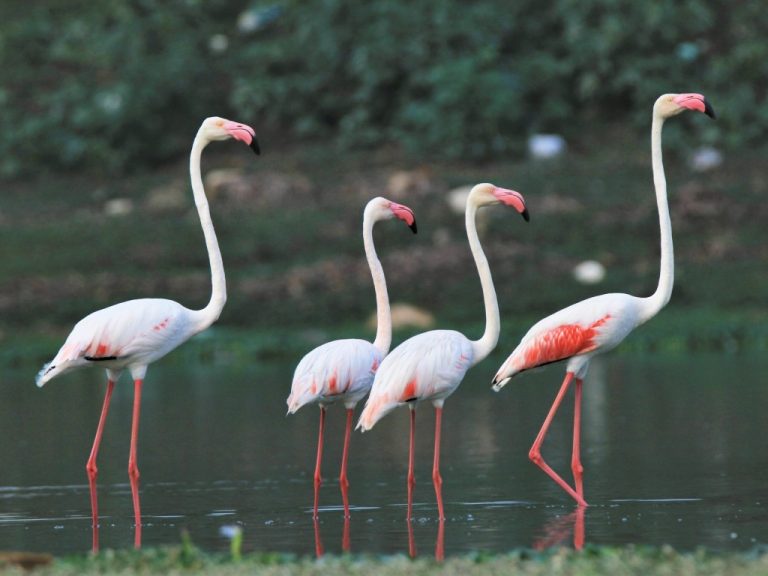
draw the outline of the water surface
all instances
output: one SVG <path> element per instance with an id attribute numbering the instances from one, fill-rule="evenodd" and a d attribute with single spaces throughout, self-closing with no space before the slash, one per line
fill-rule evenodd
<path id="1" fill-rule="evenodd" d="M 520 376 L 497 395 L 490 390 L 490 378 L 503 357 L 498 354 L 474 368 L 445 407 L 442 460 L 446 514 L 444 534 L 446 555 L 475 550 L 504 551 L 517 547 L 571 545 L 581 529 L 586 544 L 671 544 L 677 548 L 748 549 L 768 542 L 768 388 L 764 384 L 768 358 L 682 355 L 671 357 L 613 355 L 594 363 L 584 389 L 582 452 L 588 508 L 581 519 L 568 497 L 527 459 L 527 453 L 564 375 L 561 364 Z M 177 543 L 185 529 L 196 544 L 210 550 L 227 549 L 222 527 L 236 525 L 244 530 L 244 549 L 314 554 L 319 543 L 325 552 L 408 553 L 409 543 L 421 555 L 433 555 L 439 528 L 431 479 L 433 410 L 422 404 L 417 412 L 416 519 L 411 527 L 405 521 L 408 417 L 405 408 L 383 419 L 371 433 L 353 435 L 349 468 L 352 517 L 345 528 L 337 479 L 344 419 L 342 407 L 329 408 L 319 523 L 311 521 L 312 483 L 319 412 L 311 406 L 288 418 L 285 413 L 293 365 L 280 363 L 243 366 L 213 365 L 186 366 L 170 359 L 150 368 L 144 387 L 139 448 L 144 545 Z M 67 554 L 87 551 L 91 544 L 90 504 L 84 467 L 98 420 L 105 384 L 101 370 L 83 371 L 55 380 L 40 391 L 33 384 L 36 365 L 5 373 L 0 391 L 0 547 Z M 102 547 L 130 547 L 133 543 L 133 514 L 127 470 L 133 388 L 127 378 L 117 385 L 99 457 L 100 538 Z M 568 396 L 543 447 L 544 458 L 569 481 L 572 400 Z"/>

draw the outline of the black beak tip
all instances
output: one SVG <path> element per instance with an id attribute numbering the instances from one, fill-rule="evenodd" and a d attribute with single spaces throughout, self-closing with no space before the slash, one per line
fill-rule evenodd
<path id="1" fill-rule="evenodd" d="M 523 218 L 526 222 L 529 222 L 530 220 L 530 216 L 528 211 L 526 207 L 521 214 Z"/>
<path id="2" fill-rule="evenodd" d="M 409 226 L 409 227 L 415 235 L 416 233 L 417 235 L 417 225 L 415 219 Z"/>
<path id="3" fill-rule="evenodd" d="M 716 115 L 714 110 L 710 103 L 706 100 L 704 102 L 705 107 L 705 111 L 704 111 L 706 115 L 713 119 L 716 119 Z"/>
<path id="4" fill-rule="evenodd" d="M 254 151 L 256 155 L 260 155 L 261 152 L 258 141 L 257 141 L 256 137 L 253 137 L 249 146 Z"/>

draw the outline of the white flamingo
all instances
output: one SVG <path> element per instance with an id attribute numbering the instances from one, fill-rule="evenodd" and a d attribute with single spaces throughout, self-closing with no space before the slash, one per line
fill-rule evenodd
<path id="1" fill-rule="evenodd" d="M 468 240 L 480 278 L 484 297 L 486 324 L 483 336 L 478 340 L 472 341 L 459 332 L 450 330 L 433 330 L 413 336 L 394 349 L 383 361 L 376 374 L 370 394 L 357 426 L 363 431 L 370 430 L 378 420 L 398 406 L 408 404 L 410 411 L 410 429 L 407 520 L 412 518 L 412 496 L 415 483 L 414 457 L 415 401 L 431 401 L 436 410 L 435 440 L 433 470 L 433 478 L 440 520 L 444 519 L 439 463 L 442 408 L 445 399 L 456 390 L 468 369 L 482 360 L 495 348 L 499 336 L 500 322 L 497 299 L 488 263 L 481 246 L 476 229 L 476 215 L 478 207 L 500 203 L 515 208 L 527 221 L 529 217 L 522 194 L 485 183 L 474 186 L 467 198 L 465 215 Z"/>
<path id="2" fill-rule="evenodd" d="M 94 442 L 86 467 L 90 489 L 94 535 L 93 548 L 98 550 L 98 509 L 96 487 L 97 469 L 96 460 L 114 386 L 124 369 L 129 369 L 135 388 L 128 472 L 130 478 L 136 526 L 135 546 L 139 548 L 141 541 L 141 520 L 138 487 L 139 473 L 136 454 L 142 384 L 149 364 L 157 360 L 196 334 L 204 330 L 217 320 L 226 302 L 226 286 L 222 258 L 211 219 L 200 171 L 201 153 L 208 143 L 233 138 L 248 144 L 258 155 L 259 149 L 254 130 L 250 126 L 212 116 L 203 122 L 194 140 L 190 157 L 190 174 L 193 193 L 201 223 L 209 256 L 212 279 L 212 296 L 207 306 L 201 310 L 191 310 L 174 301 L 165 299 L 139 299 L 127 301 L 93 312 L 78 322 L 52 361 L 44 366 L 37 376 L 36 383 L 40 388 L 55 377 L 78 368 L 96 366 L 107 369 L 107 388 Z"/>
<path id="3" fill-rule="evenodd" d="M 666 119 L 687 110 L 702 112 L 714 118 L 714 111 L 702 94 L 663 94 L 654 104 L 651 136 L 653 173 L 661 229 L 661 261 L 658 287 L 652 296 L 644 298 L 618 293 L 596 296 L 570 306 L 547 317 L 535 324 L 522 339 L 520 343 L 499 369 L 493 380 L 493 389 L 498 391 L 515 375 L 525 370 L 545 364 L 567 359 L 566 375 L 559 392 L 529 452 L 529 458 L 556 482 L 582 506 L 586 506 L 583 491 L 583 467 L 580 460 L 580 431 L 582 384 L 592 357 L 615 347 L 635 328 L 655 316 L 669 301 L 673 287 L 674 271 L 672 232 L 662 158 L 661 137 L 663 124 Z M 573 443 L 571 466 L 574 477 L 575 489 L 566 483 L 542 458 L 540 449 L 551 422 L 570 384 L 575 379 L 575 397 Z"/>
<path id="4" fill-rule="evenodd" d="M 416 233 L 417 229 L 413 212 L 410 208 L 378 196 L 367 203 L 364 211 L 363 224 L 363 236 L 365 252 L 373 280 L 377 305 L 377 332 L 373 343 L 360 339 L 345 339 L 328 342 L 316 348 L 303 357 L 295 369 L 291 391 L 287 401 L 289 414 L 293 413 L 306 404 L 318 404 L 320 408 L 320 424 L 318 436 L 316 465 L 314 477 L 314 502 L 313 517 L 317 519 L 319 494 L 321 482 L 321 466 L 326 405 L 339 401 L 344 403 L 347 414 L 340 478 L 345 517 L 349 517 L 347 463 L 352 419 L 355 406 L 370 390 L 376 370 L 388 352 L 391 344 L 392 329 L 389 302 L 384 272 L 375 250 L 373 238 L 373 227 L 376 222 L 397 217 L 402 220 Z"/>

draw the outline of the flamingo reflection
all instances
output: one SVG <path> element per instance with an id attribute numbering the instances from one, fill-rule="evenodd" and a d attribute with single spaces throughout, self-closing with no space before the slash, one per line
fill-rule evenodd
<path id="1" fill-rule="evenodd" d="M 313 519 L 314 535 L 315 554 L 318 559 L 324 555 L 324 550 L 319 523 L 319 519 L 316 515 Z M 342 551 L 348 554 L 351 550 L 351 541 L 350 518 L 349 516 L 344 516 L 342 535 Z"/>
<path id="2" fill-rule="evenodd" d="M 577 506 L 574 511 L 569 514 L 549 519 L 544 525 L 542 530 L 543 534 L 534 542 L 533 547 L 536 550 L 542 550 L 559 545 L 573 532 L 573 549 L 580 550 L 583 548 L 585 539 L 585 506 Z"/>
<path id="3" fill-rule="evenodd" d="M 445 538 L 445 521 L 442 517 L 438 522 L 438 527 L 435 548 L 435 559 L 440 562 L 444 560 L 445 554 L 444 540 Z M 408 547 L 408 553 L 410 558 L 417 558 L 417 550 L 415 542 L 413 523 L 412 521 L 407 521 Z"/>

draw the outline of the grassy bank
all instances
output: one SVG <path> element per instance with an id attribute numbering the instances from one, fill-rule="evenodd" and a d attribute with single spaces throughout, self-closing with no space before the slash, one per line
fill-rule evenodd
<path id="1" fill-rule="evenodd" d="M 768 554 L 760 552 L 715 554 L 710 552 L 681 553 L 668 548 L 627 548 L 593 547 L 580 552 L 564 549 L 543 552 L 519 551 L 503 554 L 486 555 L 481 553 L 451 558 L 442 563 L 426 558 L 411 560 L 404 556 L 372 557 L 350 556 L 346 557 L 298 558 L 274 554 L 252 554 L 235 561 L 228 557 L 203 553 L 193 548 L 171 547 L 141 551 L 107 551 L 97 556 L 76 556 L 52 560 L 50 564 L 39 567 L 34 573 L 40 575 L 122 574 L 126 576 L 136 574 L 204 574 L 208 576 L 237 576 L 246 574 L 311 576 L 324 574 L 345 575 L 372 574 L 387 576 L 426 576 L 431 574 L 473 576 L 501 574 L 515 574 L 523 576 L 583 576 L 599 574 L 622 576 L 672 575 L 676 576 L 717 575 L 740 576 L 765 575 L 768 571 Z M 26 574 L 20 567 L 0 564 L 0 575 Z"/>
<path id="2" fill-rule="evenodd" d="M 542 163 L 521 157 L 504 163 L 423 163 L 386 150 L 339 156 L 337 150 L 317 144 L 294 146 L 265 142 L 265 155 L 258 160 L 233 145 L 206 152 L 207 190 L 227 272 L 228 301 L 218 325 L 226 341 L 258 354 L 286 354 L 324 336 L 362 334 L 374 306 L 373 291 L 362 248 L 360 224 L 363 205 L 373 196 L 386 195 L 415 209 L 420 232 L 416 237 L 397 223 L 382 223 L 376 230 L 377 247 L 384 265 L 392 301 L 412 304 L 432 314 L 437 326 L 479 331 L 484 316 L 480 288 L 466 241 L 462 214 L 451 208 L 448 191 L 457 186 L 488 180 L 524 192 L 532 218 L 529 224 L 500 208 L 485 210 L 481 235 L 495 279 L 503 321 L 502 345 L 511 346 L 533 320 L 590 295 L 616 291 L 645 295 L 653 293 L 658 277 L 659 231 L 645 130 L 630 134 L 607 130 L 563 158 Z M 4 183 L 0 220 L 0 343 L 5 361 L 33 351 L 38 341 L 58 343 L 76 321 L 94 309 L 134 297 L 169 297 L 191 307 L 203 307 L 211 291 L 204 242 L 189 190 L 186 163 L 180 162 L 158 170 L 114 180 L 87 174 L 47 175 Z M 666 158 L 676 255 L 676 283 L 672 301 L 660 317 L 638 332 L 626 345 L 646 350 L 706 347 L 711 350 L 764 349 L 766 340 L 765 290 L 768 259 L 764 238 L 766 182 L 759 150 L 730 160 L 722 167 L 703 174 L 690 170 L 685 159 L 693 150 L 670 146 Z M 593 258 L 607 268 L 603 282 L 583 285 L 572 276 L 575 265 Z"/>

